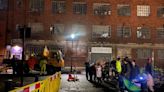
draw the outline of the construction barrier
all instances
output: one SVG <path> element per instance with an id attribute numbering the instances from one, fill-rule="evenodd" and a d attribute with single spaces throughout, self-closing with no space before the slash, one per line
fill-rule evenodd
<path id="1" fill-rule="evenodd" d="M 61 74 L 62 73 L 58 72 L 56 73 L 53 75 L 52 75 L 41 81 L 36 82 L 22 87 L 15 89 L 11 91 L 8 92 L 58 92 L 60 87 L 61 78 Z"/>

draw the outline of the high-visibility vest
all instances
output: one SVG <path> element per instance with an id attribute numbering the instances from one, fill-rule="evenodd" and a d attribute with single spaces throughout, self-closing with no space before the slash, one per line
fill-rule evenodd
<path id="1" fill-rule="evenodd" d="M 116 62 L 116 71 L 119 73 L 121 73 L 122 69 L 121 64 L 121 62 L 122 61 L 118 60 Z"/>

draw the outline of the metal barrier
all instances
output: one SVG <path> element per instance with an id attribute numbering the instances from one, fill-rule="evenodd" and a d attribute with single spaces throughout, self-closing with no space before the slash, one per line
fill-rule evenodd
<path id="1" fill-rule="evenodd" d="M 42 81 L 39 81 L 28 85 L 12 90 L 8 92 L 58 92 L 60 87 L 61 77 L 61 73 L 59 72 L 55 73 L 54 75 L 50 76 Z"/>

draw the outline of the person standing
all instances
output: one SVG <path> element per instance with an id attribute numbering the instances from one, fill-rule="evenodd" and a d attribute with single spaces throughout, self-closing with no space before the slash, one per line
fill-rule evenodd
<path id="1" fill-rule="evenodd" d="M 122 61 L 122 70 L 121 74 L 126 77 L 128 70 L 128 61 L 127 63 L 126 59 L 125 57 Z"/>
<path id="2" fill-rule="evenodd" d="M 99 83 L 101 83 L 102 72 L 102 68 L 100 64 L 99 62 L 96 68 L 96 74 L 98 82 Z"/>
<path id="3" fill-rule="evenodd" d="M 116 67 L 117 75 L 119 75 L 120 74 L 122 70 L 121 61 L 120 57 L 118 57 L 116 61 Z"/>
<path id="4" fill-rule="evenodd" d="M 154 82 L 153 78 L 151 74 L 147 72 L 147 85 L 149 92 L 154 92 Z"/>
<path id="5" fill-rule="evenodd" d="M 131 63 L 130 76 L 129 78 L 131 81 L 136 78 L 139 73 L 140 75 L 140 71 L 139 68 L 136 64 L 135 60 L 132 60 Z"/>
<path id="6" fill-rule="evenodd" d="M 113 57 L 113 59 L 110 63 L 110 71 L 109 75 L 113 78 L 115 77 L 116 73 L 116 61 Z"/>
<path id="7" fill-rule="evenodd" d="M 17 60 L 18 60 L 14 54 L 13 57 L 11 60 L 11 65 L 13 69 L 13 74 L 17 74 L 17 65 L 18 67 Z"/>
<path id="8" fill-rule="evenodd" d="M 40 74 L 41 75 L 46 73 L 46 69 L 47 61 L 46 57 L 43 57 L 40 61 L 40 65 L 41 69 Z"/>
<path id="9" fill-rule="evenodd" d="M 86 78 L 88 81 L 89 70 L 89 66 L 90 66 L 88 61 L 86 61 L 85 64 L 85 66 Z"/>
<path id="10" fill-rule="evenodd" d="M 153 72 L 152 67 L 152 62 L 151 58 L 148 58 L 148 60 L 145 66 L 145 72 L 146 72 L 152 75 L 152 70 Z"/>
<path id="11" fill-rule="evenodd" d="M 92 82 L 93 81 L 94 69 L 94 63 L 92 63 L 91 65 L 90 63 L 89 70 L 89 75 L 90 79 L 88 79 Z"/>
<path id="12" fill-rule="evenodd" d="M 29 67 L 30 71 L 33 70 L 34 70 L 34 66 L 37 64 L 37 60 L 34 55 L 31 55 L 27 62 L 27 63 Z"/>
<path id="13" fill-rule="evenodd" d="M 125 77 L 129 79 L 130 75 L 131 67 L 131 62 L 129 58 L 128 57 L 124 57 L 126 58 L 124 59 L 126 64 L 126 72 Z"/>

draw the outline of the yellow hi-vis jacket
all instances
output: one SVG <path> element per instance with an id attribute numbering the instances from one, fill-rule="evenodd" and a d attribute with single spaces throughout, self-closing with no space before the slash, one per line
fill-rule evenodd
<path id="1" fill-rule="evenodd" d="M 122 69 L 121 64 L 121 62 L 122 61 L 118 60 L 116 62 L 116 71 L 119 73 L 121 73 Z"/>

